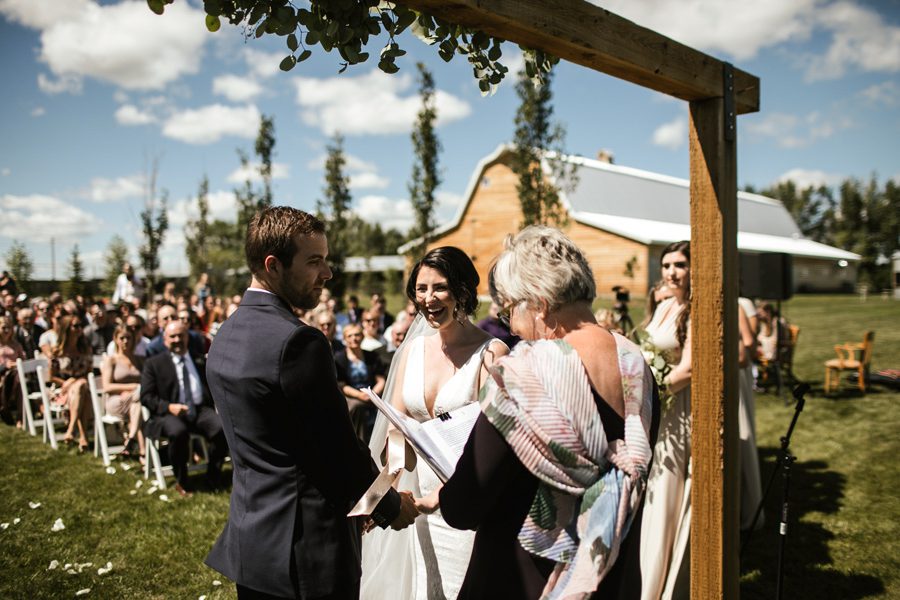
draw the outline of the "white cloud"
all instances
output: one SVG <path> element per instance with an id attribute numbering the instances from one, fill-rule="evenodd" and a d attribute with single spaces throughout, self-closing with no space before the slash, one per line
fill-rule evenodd
<path id="1" fill-rule="evenodd" d="M 244 51 L 244 58 L 252 73 L 258 77 L 263 79 L 271 77 L 280 72 L 279 65 L 281 61 L 287 54 L 287 48 L 282 52 L 267 53 L 247 46 Z"/>
<path id="2" fill-rule="evenodd" d="M 53 95 L 61 93 L 80 94 L 83 88 L 82 78 L 80 76 L 71 74 L 65 74 L 53 79 L 43 73 L 38 73 L 38 88 L 45 93 Z"/>
<path id="3" fill-rule="evenodd" d="M 900 102 L 900 85 L 894 81 L 891 80 L 870 86 L 859 92 L 859 95 L 868 103 L 875 105 L 880 104 L 889 107 L 897 106 Z"/>
<path id="4" fill-rule="evenodd" d="M 817 187 L 822 185 L 829 186 L 834 186 L 840 183 L 844 178 L 843 174 L 829 173 L 819 170 L 814 170 L 798 168 L 794 168 L 789 170 L 777 178 L 777 182 L 793 181 L 799 189 L 804 189 L 810 187 Z"/>
<path id="5" fill-rule="evenodd" d="M 410 202 L 406 199 L 399 200 L 377 195 L 367 195 L 360 198 L 357 205 L 353 210 L 363 220 L 373 223 L 379 223 L 384 229 L 395 228 L 401 231 L 407 231 L 414 222 L 414 213 Z"/>
<path id="6" fill-rule="evenodd" d="M 247 166 L 242 165 L 230 173 L 226 180 L 231 183 L 241 184 L 247 181 L 254 182 L 260 182 L 262 179 L 259 171 L 261 163 L 256 162 L 245 165 Z M 290 167 L 287 163 L 272 162 L 272 179 L 287 179 L 290 175 Z"/>
<path id="7" fill-rule="evenodd" d="M 390 179 L 379 174 L 377 165 L 373 162 L 367 161 L 355 155 L 345 153 L 344 158 L 345 162 L 344 171 L 350 178 L 349 188 L 356 190 L 367 189 L 385 189 L 390 183 Z M 323 170 L 327 156 L 325 153 L 307 162 L 307 167 L 311 170 Z"/>
<path id="8" fill-rule="evenodd" d="M 320 129 L 329 136 L 337 131 L 349 135 L 382 134 L 405 134 L 409 132 L 421 105 L 418 95 L 412 89 L 409 95 L 403 96 L 412 86 L 413 80 L 410 75 L 387 75 L 377 69 L 358 77 L 340 77 L 320 79 L 304 78 L 295 79 L 297 104 L 301 107 L 301 117 L 304 123 Z M 464 118 L 470 114 L 471 108 L 466 102 L 438 89 L 435 94 L 435 100 L 439 126 Z"/>
<path id="9" fill-rule="evenodd" d="M 83 11 L 91 4 L 90 0 L 67 0 L 63 3 L 56 0 L 0 0 L 0 13 L 12 21 L 31 28 L 42 30 L 50 27 L 58 23 L 78 18 Z"/>
<path id="10" fill-rule="evenodd" d="M 87 0 L 59 2 L 54 0 L 0 0 L 0 12 L 12 19 L 41 31 L 40 58 L 58 79 L 54 80 L 41 74 L 38 85 L 47 93 L 78 92 L 82 77 L 90 77 L 128 89 L 158 89 L 186 74 L 198 72 L 206 34 L 201 24 L 204 14 L 184 1 L 167 6 L 165 17 L 154 15 L 143 2 L 125 2 L 103 5 Z"/>
<path id="11" fill-rule="evenodd" d="M 900 72 L 900 27 L 887 24 L 882 17 L 873 10 L 845 1 L 839 1 L 823 7 L 816 13 L 816 18 L 822 27 L 830 31 L 833 37 L 826 53 L 810 60 L 806 75 L 808 81 L 839 78 L 849 71 L 861 71 Z"/>
<path id="12" fill-rule="evenodd" d="M 45 240 L 52 237 L 66 240 L 77 239 L 95 234 L 102 229 L 103 223 L 101 219 L 55 197 L 37 194 L 22 196 L 6 194 L 0 197 L 0 204 L 4 217 L 0 222 L 0 236 L 31 241 Z"/>
<path id="13" fill-rule="evenodd" d="M 36 106 L 36 107 L 32 109 L 30 113 L 32 117 L 40 117 L 46 114 L 46 109 L 44 107 L 40 106 Z"/>
<path id="14" fill-rule="evenodd" d="M 801 57 L 800 63 L 806 67 L 806 77 L 810 80 L 837 78 L 852 70 L 895 72 L 900 71 L 900 27 L 890 25 L 873 9 L 844 0 L 757 0 L 753 2 L 738 0 L 647 0 L 640 2 L 629 0 L 603 0 L 603 8 L 688 45 L 715 55 L 724 54 L 741 61 L 752 59 L 763 49 L 808 41 L 813 35 L 822 36 L 827 40 L 827 49 L 824 54 Z M 597 0 L 590 0 L 595 4 L 602 4 Z"/>
<path id="15" fill-rule="evenodd" d="M 502 57 L 499 61 L 508 68 L 508 72 L 504 81 L 508 80 L 512 82 L 516 81 L 518 73 L 524 69 L 525 62 L 523 53 L 513 44 L 504 44 Z"/>
<path id="16" fill-rule="evenodd" d="M 155 116 L 149 112 L 141 109 L 131 104 L 126 104 L 119 107 L 115 113 L 115 118 L 117 122 L 123 125 L 142 125 L 152 123 L 157 120 Z"/>
<path id="17" fill-rule="evenodd" d="M 167 119 L 163 126 L 163 135 L 190 144 L 206 144 L 213 143 L 228 135 L 251 139 L 257 134 L 261 118 L 259 111 L 256 106 L 232 107 L 216 104 L 196 109 L 189 109 L 174 114 Z"/>
<path id="18" fill-rule="evenodd" d="M 381 189 L 385 188 L 389 185 L 390 181 L 389 179 L 374 172 L 364 172 L 356 174 L 350 176 L 349 187 L 354 190 L 367 189 Z"/>
<path id="19" fill-rule="evenodd" d="M 786 42 L 807 39 L 813 30 L 812 16 L 821 0 L 756 0 L 752 2 L 737 0 L 649 0 L 638 2 L 631 0 L 609 0 L 602 2 L 603 8 L 688 45 L 715 54 L 724 52 L 741 61 L 752 58 L 762 49 Z"/>
<path id="20" fill-rule="evenodd" d="M 138 198 L 143 197 L 145 177 L 139 174 L 111 179 L 98 177 L 91 180 L 89 188 L 80 195 L 96 203 L 107 203 L 132 198 Z"/>
<path id="21" fill-rule="evenodd" d="M 787 148 L 798 148 L 805 147 L 819 140 L 829 138 L 839 131 L 852 127 L 854 122 L 844 114 L 824 115 L 816 110 L 801 118 L 797 115 L 782 113 L 771 113 L 764 115 L 750 115 L 743 117 L 747 132 L 753 137 L 769 137 L 774 139 L 779 146 Z"/>
<path id="22" fill-rule="evenodd" d="M 252 100 L 262 93 L 263 89 L 261 85 L 255 81 L 246 77 L 242 77 L 235 75 L 224 75 L 214 79 L 213 84 L 213 93 L 225 96 L 229 100 L 235 102 L 246 102 Z"/>
<path id="23" fill-rule="evenodd" d="M 673 120 L 657 127 L 652 136 L 652 144 L 674 150 L 682 147 L 687 143 L 688 137 L 688 128 L 687 119 L 681 115 Z"/>
<path id="24" fill-rule="evenodd" d="M 198 217 L 198 211 L 195 197 L 184 200 L 180 200 L 169 207 L 168 216 L 173 230 L 167 233 L 167 238 L 177 238 L 183 242 L 183 228 L 188 221 Z M 237 210 L 236 198 L 234 192 L 222 190 L 208 193 L 209 217 L 210 221 L 218 219 L 230 221 L 234 221 Z"/>

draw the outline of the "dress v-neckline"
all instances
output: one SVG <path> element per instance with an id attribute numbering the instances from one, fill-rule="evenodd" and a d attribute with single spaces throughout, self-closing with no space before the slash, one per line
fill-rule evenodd
<path id="1" fill-rule="evenodd" d="M 427 399 L 425 395 L 425 379 L 424 375 L 425 365 L 425 346 L 424 339 L 421 345 L 421 362 L 423 371 L 421 397 L 422 403 L 426 413 L 431 419 L 436 418 L 435 407 L 438 403 L 442 392 L 448 388 L 448 384 L 456 378 L 461 372 L 465 371 L 467 366 L 469 365 L 473 358 L 478 357 L 480 363 L 483 350 L 493 339 L 488 339 L 476 348 L 476 351 L 457 369 L 454 364 L 455 372 L 439 387 L 434 399 L 433 403 L 430 408 L 427 403 Z"/>

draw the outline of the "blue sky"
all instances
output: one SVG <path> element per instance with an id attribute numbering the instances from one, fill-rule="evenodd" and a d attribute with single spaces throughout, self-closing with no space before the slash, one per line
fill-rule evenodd
<path id="1" fill-rule="evenodd" d="M 316 50 L 312 58 L 286 74 L 277 69 L 286 52 L 280 39 L 244 40 L 239 30 L 225 25 L 217 34 L 206 33 L 200 1 L 177 0 L 162 18 L 151 14 L 144 1 L 46 0 L 0 0 L 0 132 L 0 256 L 17 240 L 25 243 L 35 260 L 37 278 L 51 276 L 51 237 L 56 247 L 56 277 L 64 280 L 69 252 L 77 242 L 89 275 L 103 275 L 102 255 L 113 234 L 121 234 L 137 253 L 145 176 L 154 160 L 158 162 L 157 186 L 168 191 L 172 225 L 163 250 L 163 273 L 186 273 L 182 226 L 195 209 L 194 197 L 202 176 L 209 175 L 213 215 L 231 219 L 234 214 L 233 191 L 247 176 L 239 172 L 238 147 L 250 153 L 261 114 L 274 116 L 276 132 L 275 201 L 312 211 L 323 187 L 322 163 L 329 138 L 337 130 L 344 134 L 355 209 L 366 219 L 405 229 L 413 218 L 405 193 L 412 160 L 409 132 L 418 107 L 414 63 L 421 59 L 432 69 L 438 90 L 439 136 L 443 146 L 439 220 L 452 217 L 478 161 L 512 136 L 516 100 L 512 76 L 491 96 L 482 98 L 467 63 L 459 57 L 445 65 L 434 50 L 406 33 L 400 41 L 409 54 L 398 61 L 400 73 L 388 77 L 367 63 L 338 74 L 339 57 Z M 761 113 L 739 117 L 738 184 L 764 187 L 781 179 L 833 184 L 846 177 L 900 178 L 900 0 L 873 2 L 837 0 L 619 0 L 598 3 L 611 11 L 738 66 L 762 79 Z M 617 163 L 684 178 L 688 175 L 687 104 L 577 66 L 560 64 L 554 82 L 554 113 L 567 130 L 567 151 L 593 158 L 600 149 L 611 150 Z M 516 47 L 503 45 L 512 70 L 522 63 Z"/>

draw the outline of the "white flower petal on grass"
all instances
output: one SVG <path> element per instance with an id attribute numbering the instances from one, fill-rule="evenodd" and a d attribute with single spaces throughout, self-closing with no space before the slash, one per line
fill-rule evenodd
<path id="1" fill-rule="evenodd" d="M 85 563 L 77 564 L 77 569 L 78 567 L 79 571 L 84 569 L 85 568 L 89 568 L 93 566 L 93 562 L 89 562 Z"/>
<path id="2" fill-rule="evenodd" d="M 206 595 L 202 595 L 197 599 L 200 600 L 206 600 L 207 596 Z"/>
<path id="3" fill-rule="evenodd" d="M 70 563 L 66 563 L 63 567 L 63 569 L 67 570 L 70 569 L 73 565 Z"/>
<path id="4" fill-rule="evenodd" d="M 29 502 L 28 504 L 31 509 L 36 509 L 40 507 L 42 503 L 38 502 Z"/>
<path id="5" fill-rule="evenodd" d="M 135 489 L 131 489 L 129 493 L 131 495 L 135 495 L 137 494 L 137 490 Z"/>
<path id="6" fill-rule="evenodd" d="M 91 589 L 90 588 L 86 588 L 84 589 L 78 590 L 75 595 L 78 596 L 82 596 L 87 594 L 90 593 Z"/>
<path id="7" fill-rule="evenodd" d="M 127 464 L 128 463 L 123 463 L 121 466 L 121 467 L 124 471 L 128 471 L 132 468 L 131 465 Z"/>
<path id="8" fill-rule="evenodd" d="M 105 566 L 98 569 L 97 574 L 101 576 L 106 574 L 110 572 L 112 569 L 112 564 L 111 562 L 107 562 Z"/>
<path id="9" fill-rule="evenodd" d="M 143 486 L 143 480 L 138 479 L 135 484 L 135 488 L 139 488 Z"/>
<path id="10" fill-rule="evenodd" d="M 167 495 L 165 494 L 160 494 L 159 499 L 160 500 L 165 502 L 169 502 L 170 501 Z"/>
<path id="11" fill-rule="evenodd" d="M 71 575 L 74 575 L 79 574 L 77 573 L 79 572 L 74 569 L 68 569 L 66 572 Z"/>
<path id="12" fill-rule="evenodd" d="M 106 473 L 110 475 L 114 475 L 116 473 L 116 469 L 114 467 L 110 466 L 105 469 Z"/>
<path id="13" fill-rule="evenodd" d="M 219 580 L 213 580 L 212 585 L 215 586 L 221 586 L 222 584 L 223 583 Z"/>
<path id="14" fill-rule="evenodd" d="M 65 526 L 61 518 L 57 518 L 52 527 L 51 526 L 51 531 L 53 532 L 57 532 L 65 529 Z"/>
<path id="15" fill-rule="evenodd" d="M 50 563 L 47 569 L 48 570 L 54 570 L 58 568 L 59 566 L 59 561 L 54 559 Z"/>
<path id="16" fill-rule="evenodd" d="M 0 529 L 5 530 L 9 527 L 10 524 L 7 522 L 3 522 L 5 523 L 0 523 Z"/>
<path id="17" fill-rule="evenodd" d="M 15 518 L 14 519 L 12 523 L 15 525 L 17 525 L 20 521 L 21 523 L 21 518 L 17 518 L 19 517 Z"/>

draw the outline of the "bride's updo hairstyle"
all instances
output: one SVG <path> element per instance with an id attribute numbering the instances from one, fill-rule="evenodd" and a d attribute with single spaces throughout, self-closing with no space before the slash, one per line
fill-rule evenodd
<path id="1" fill-rule="evenodd" d="M 449 290 L 457 304 L 457 312 L 461 312 L 468 316 L 473 315 L 478 305 L 477 292 L 477 287 L 480 282 L 480 278 L 471 260 L 466 253 L 456 247 L 450 246 L 445 246 L 433 249 L 414 265 L 407 282 L 406 289 L 406 295 L 415 304 L 418 311 L 423 311 L 424 307 L 419 305 L 416 299 L 416 283 L 421 267 L 426 266 L 438 271 L 447 278 Z M 454 317 L 460 318 L 463 316 L 455 313 Z"/>
<path id="2" fill-rule="evenodd" d="M 525 302 L 532 308 L 540 307 L 543 301 L 547 303 L 550 312 L 566 305 L 577 302 L 592 302 L 596 295 L 596 286 L 591 268 L 584 254 L 570 239 L 557 229 L 545 226 L 529 226 L 514 236 L 507 236 L 504 250 L 498 257 L 489 274 L 489 288 L 492 298 L 498 305 L 503 306 Z"/>

